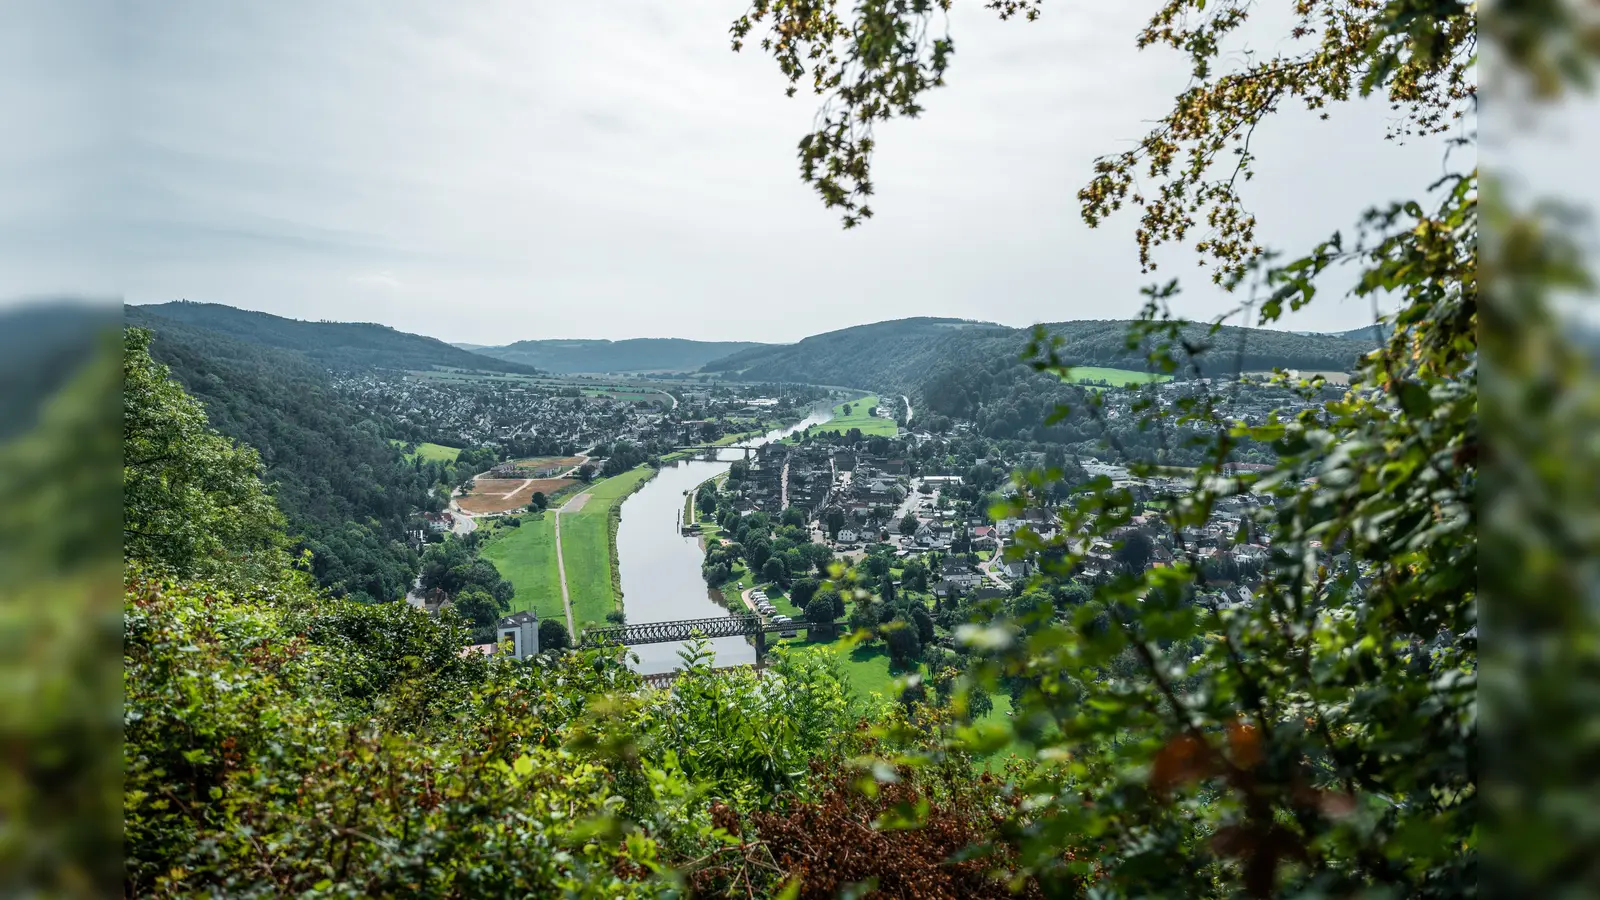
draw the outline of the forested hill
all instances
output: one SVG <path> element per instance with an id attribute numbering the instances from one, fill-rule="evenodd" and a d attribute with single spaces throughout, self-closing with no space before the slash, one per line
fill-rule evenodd
<path id="1" fill-rule="evenodd" d="M 997 359 L 1009 358 L 1018 362 L 1031 337 L 1031 330 L 955 319 L 914 318 L 859 326 L 813 336 L 795 344 L 747 350 L 707 364 L 702 370 L 753 380 L 794 381 L 898 391 L 922 397 L 926 386 L 963 370 L 986 368 Z M 1206 325 L 1191 325 L 1183 331 L 1184 341 L 1205 350 L 1196 358 L 1205 374 L 1263 370 L 1277 367 L 1346 372 L 1371 344 L 1327 335 L 1310 336 L 1281 331 L 1226 327 L 1213 336 Z M 1127 347 L 1128 321 L 1089 320 L 1046 324 L 1047 331 L 1062 338 L 1061 356 L 1070 364 L 1145 370 L 1148 347 Z"/>
<path id="2" fill-rule="evenodd" d="M 374 600 L 395 600 L 404 594 L 416 572 L 416 556 L 402 543 L 409 514 L 417 507 L 439 508 L 443 502 L 428 493 L 435 476 L 428 467 L 406 463 L 387 439 L 381 424 L 366 418 L 337 392 L 325 370 L 294 353 L 151 316 L 136 321 L 155 332 L 150 355 L 170 367 L 172 376 L 203 403 L 213 428 L 258 450 L 266 467 L 266 478 L 297 542 L 295 549 L 311 549 L 318 581 L 338 593 Z"/>
<path id="3" fill-rule="evenodd" d="M 702 370 L 758 381 L 788 381 L 890 389 L 914 393 L 932 371 L 942 369 L 951 358 L 1020 352 L 1021 332 L 1001 325 L 948 318 L 918 317 L 851 327 L 808 337 L 794 344 L 749 349 L 708 363 Z"/>
<path id="4" fill-rule="evenodd" d="M 716 342 L 671 338 L 642 338 L 621 340 L 525 340 L 502 346 L 455 345 L 480 354 L 557 373 L 580 373 L 667 371 L 695 371 L 711 361 L 747 350 L 776 346 L 751 342 Z"/>
<path id="5" fill-rule="evenodd" d="M 217 304 L 179 301 L 161 304 L 125 307 L 128 323 L 153 328 L 158 322 L 169 321 L 214 331 L 235 339 L 289 351 L 322 367 L 345 370 L 372 368 L 419 370 L 441 367 L 494 372 L 537 373 L 534 367 L 472 353 L 431 337 L 402 332 L 380 324 L 301 321 Z"/>

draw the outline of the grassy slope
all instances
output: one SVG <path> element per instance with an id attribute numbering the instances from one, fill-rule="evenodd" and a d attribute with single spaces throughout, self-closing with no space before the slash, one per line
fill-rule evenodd
<path id="1" fill-rule="evenodd" d="M 1072 382 L 1091 382 L 1104 381 L 1115 386 L 1139 385 L 1151 382 L 1163 382 L 1171 380 L 1172 376 L 1128 369 L 1086 366 L 1073 366 L 1065 380 Z"/>
<path id="2" fill-rule="evenodd" d="M 553 617 L 564 621 L 564 615 L 555 550 L 553 514 L 546 513 L 541 519 L 527 521 L 519 528 L 502 530 L 481 552 L 481 556 L 494 564 L 504 578 L 510 581 L 517 590 L 512 602 L 512 612 L 532 609 L 543 619 Z"/>
<path id="3" fill-rule="evenodd" d="M 575 626 L 581 628 L 590 623 L 603 623 L 606 614 L 618 606 L 619 590 L 613 579 L 613 549 L 610 525 L 612 510 L 655 472 L 649 466 L 643 466 L 597 483 L 588 491 L 590 497 L 581 510 L 562 517 L 562 547 Z"/>
<path id="4" fill-rule="evenodd" d="M 439 461 L 452 462 L 456 460 L 460 453 L 460 449 L 434 443 L 425 442 L 418 444 L 414 453 L 408 455 L 407 459 L 414 457 L 419 457 L 426 461 Z"/>

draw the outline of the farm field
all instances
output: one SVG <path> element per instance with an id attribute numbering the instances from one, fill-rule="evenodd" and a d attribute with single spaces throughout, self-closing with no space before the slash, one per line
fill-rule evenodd
<path id="1" fill-rule="evenodd" d="M 834 418 L 825 424 L 813 426 L 807 429 L 807 434 L 830 432 L 844 433 L 853 428 L 859 428 L 864 436 L 880 435 L 892 437 L 898 433 L 898 427 L 895 420 L 869 415 L 868 410 L 879 403 L 879 397 L 869 395 L 864 397 L 839 404 L 833 407 Z M 848 406 L 852 409 L 849 414 L 844 413 L 844 406 Z"/>
<path id="2" fill-rule="evenodd" d="M 502 530 L 481 550 L 481 556 L 495 565 L 502 577 L 511 582 L 517 591 L 511 603 L 511 612 L 533 609 L 542 619 L 553 618 L 565 622 L 560 588 L 554 536 L 554 513 L 546 513 L 537 518 L 525 518 L 522 527 Z"/>
<path id="3" fill-rule="evenodd" d="M 1125 386 L 1170 381 L 1172 376 L 1135 370 L 1115 368 L 1087 366 L 1073 366 L 1069 371 L 1067 376 L 1064 380 L 1076 383 L 1089 383 L 1104 382 L 1114 386 Z"/>
<path id="4" fill-rule="evenodd" d="M 469 496 L 458 498 L 457 503 L 463 511 L 475 514 L 491 514 L 526 509 L 534 492 L 542 492 L 548 497 L 565 488 L 577 483 L 575 479 L 566 478 L 528 479 L 495 479 L 481 478 L 474 481 L 473 493 Z"/>
<path id="5" fill-rule="evenodd" d="M 584 462 L 584 458 L 576 456 L 559 457 L 555 456 L 545 456 L 527 458 L 515 460 L 514 464 L 520 467 L 525 467 L 538 470 L 550 468 L 567 469 L 580 465 Z"/>

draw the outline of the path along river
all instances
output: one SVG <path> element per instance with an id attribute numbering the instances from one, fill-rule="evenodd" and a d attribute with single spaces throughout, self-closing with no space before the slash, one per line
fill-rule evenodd
<path id="1" fill-rule="evenodd" d="M 720 592 L 709 590 L 700 572 L 703 555 L 697 538 L 681 535 L 678 522 L 684 505 L 684 492 L 723 472 L 745 455 L 737 446 L 720 450 L 717 460 L 695 459 L 664 465 L 653 479 L 622 503 L 617 540 L 619 566 L 625 613 L 629 624 L 723 616 L 730 613 L 720 601 Z M 640 658 L 636 668 L 647 674 L 669 671 L 681 666 L 678 644 L 656 644 L 630 648 Z M 711 642 L 719 667 L 754 662 L 754 647 L 743 638 L 722 638 Z M 795 425 L 776 430 L 739 446 L 764 444 L 832 418 L 831 411 L 816 412 Z"/>

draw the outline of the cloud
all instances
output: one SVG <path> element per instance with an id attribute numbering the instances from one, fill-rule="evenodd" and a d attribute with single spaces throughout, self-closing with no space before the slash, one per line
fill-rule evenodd
<path id="1" fill-rule="evenodd" d="M 397 289 L 402 287 L 402 282 L 388 270 L 351 276 L 349 281 L 353 284 L 369 287 L 373 287 L 389 289 Z"/>

